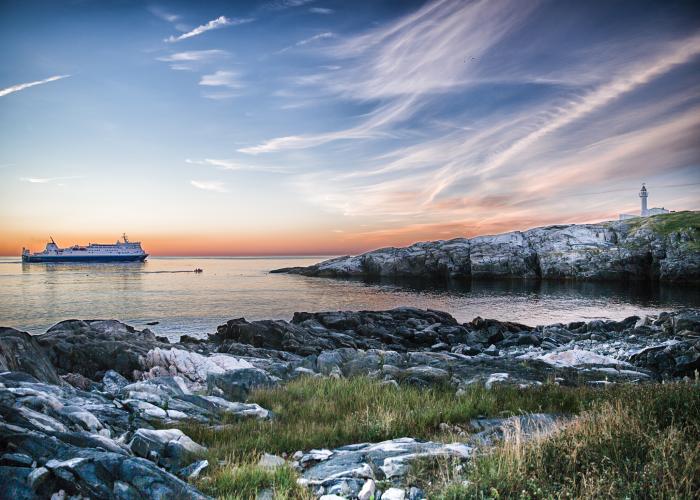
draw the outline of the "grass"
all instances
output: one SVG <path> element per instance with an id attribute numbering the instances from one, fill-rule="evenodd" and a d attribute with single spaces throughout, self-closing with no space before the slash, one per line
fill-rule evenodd
<path id="1" fill-rule="evenodd" d="M 647 220 L 654 230 L 663 236 L 668 236 L 673 233 L 684 230 L 700 231 L 700 212 L 696 211 L 683 211 L 665 214 L 649 217 Z"/>
<path id="2" fill-rule="evenodd" d="M 461 477 L 449 477 L 443 473 L 444 480 L 433 487 L 433 497 L 445 499 L 480 498 L 696 498 L 700 485 L 700 388 L 697 384 L 678 383 L 625 388 L 615 399 L 602 398 L 578 418 L 553 435 L 526 443 L 514 441 L 502 445 L 473 461 Z"/>
<path id="3" fill-rule="evenodd" d="M 454 440 L 455 436 L 441 433 L 439 423 L 464 424 L 476 416 L 503 416 L 533 412 L 581 414 L 582 418 L 553 437 L 514 450 L 505 447 L 475 460 L 472 466 L 457 473 L 453 464 L 441 464 L 435 471 L 429 467 L 416 473 L 416 481 L 431 491 L 433 496 L 445 498 L 478 498 L 519 496 L 524 491 L 524 497 L 573 495 L 590 497 L 618 493 L 636 496 L 652 483 L 680 494 L 696 484 L 683 478 L 700 477 L 698 448 L 700 404 L 700 387 L 696 384 L 614 385 L 603 388 L 561 386 L 549 384 L 534 388 L 496 387 L 490 390 L 475 386 L 458 397 L 449 387 L 424 390 L 406 386 L 395 388 L 364 377 L 347 379 L 300 378 L 281 387 L 256 391 L 248 399 L 274 411 L 276 417 L 270 421 L 232 420 L 219 430 L 200 424 L 188 424 L 182 428 L 192 439 L 209 447 L 211 471 L 198 485 L 207 493 L 222 498 L 254 499 L 256 491 L 272 489 L 276 498 L 308 498 L 308 491 L 296 485 L 296 473 L 288 466 L 271 472 L 255 466 L 261 453 L 291 454 L 298 450 L 335 447 L 352 443 L 377 441 L 407 436 L 423 439 Z"/>
<path id="4" fill-rule="evenodd" d="M 633 237 L 640 229 L 648 229 L 665 238 L 674 238 L 680 242 L 682 237 L 680 233 L 686 233 L 690 238 L 684 244 L 688 251 L 700 251 L 700 211 L 683 211 L 646 217 L 639 217 L 624 221 L 630 228 L 630 233 Z M 631 250 L 638 250 L 646 247 L 645 239 L 635 240 L 628 239 L 624 245 Z"/>
<path id="5" fill-rule="evenodd" d="M 249 400 L 273 411 L 276 417 L 270 421 L 245 420 L 232 423 L 223 430 L 215 430 L 208 426 L 192 424 L 182 428 L 193 439 L 208 446 L 213 445 L 226 456 L 265 452 L 281 454 L 321 447 L 330 448 L 356 442 L 377 441 L 406 436 L 427 439 L 435 438 L 440 423 L 460 424 L 478 416 L 507 415 L 530 412 L 577 413 L 585 402 L 597 397 L 599 391 L 588 387 L 570 388 L 548 385 L 526 391 L 513 387 L 499 387 L 488 391 L 481 386 L 472 388 L 460 397 L 456 397 L 453 389 L 445 388 L 425 389 L 403 386 L 398 389 L 364 377 L 355 377 L 350 379 L 304 378 L 276 388 L 255 391 Z"/>
<path id="6" fill-rule="evenodd" d="M 647 227 L 663 237 L 667 237 L 674 233 L 685 231 L 696 232 L 700 231 L 700 211 L 683 211 L 679 212 L 674 212 L 667 214 L 662 214 L 646 217 L 639 217 L 626 221 L 634 233 L 643 227 Z"/>
<path id="7" fill-rule="evenodd" d="M 222 499 L 231 500 L 240 500 L 254 499 L 262 491 L 269 490 L 273 499 L 299 499 L 304 500 L 313 498 L 308 489 L 297 484 L 298 475 L 294 469 L 289 466 L 285 466 L 272 470 L 266 469 L 250 463 L 242 463 L 228 462 L 226 466 L 216 468 L 213 473 L 201 480 L 198 485 L 203 492 Z"/>

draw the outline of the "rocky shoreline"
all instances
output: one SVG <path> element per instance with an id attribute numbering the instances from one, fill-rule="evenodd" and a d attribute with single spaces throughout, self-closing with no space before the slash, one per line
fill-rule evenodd
<path id="1" fill-rule="evenodd" d="M 592 280 L 600 281 L 645 280 L 680 283 L 700 283 L 700 212 L 687 211 L 649 217 L 592 224 L 556 225 L 494 235 L 417 243 L 405 248 L 384 248 L 356 256 L 337 257 L 308 267 L 283 268 L 271 272 L 297 274 L 307 276 L 340 278 L 359 277 L 363 278 L 482 279 L 507 278 Z"/>
<path id="2" fill-rule="evenodd" d="M 275 420 L 271 410 L 245 400 L 253 388 L 277 386 L 302 377 L 369 377 L 389 386 L 446 387 L 458 394 L 476 385 L 489 389 L 503 384 L 524 388 L 547 384 L 603 386 L 614 383 L 647 383 L 695 376 L 700 368 L 700 310 L 682 310 L 651 317 L 532 326 L 481 318 L 461 324 L 445 312 L 401 307 L 387 311 L 296 313 L 291 321 L 232 319 L 204 340 L 184 336 L 176 343 L 113 320 L 63 321 L 36 337 L 10 328 L 0 328 L 0 480 L 4 486 L 0 497 L 17 499 L 82 497 L 97 498 L 205 498 L 193 483 L 209 468 L 206 449 L 177 428 L 192 421 L 217 429 L 233 419 Z M 403 483 L 409 464 L 418 457 L 454 457 L 467 460 L 476 450 L 502 438 L 509 425 L 544 433 L 563 417 L 554 415 L 534 415 L 470 422 L 470 428 L 481 431 L 453 444 L 419 441 L 409 437 L 376 443 L 352 443 L 334 450 L 301 450 L 287 461 L 277 456 L 262 456 L 271 468 L 287 462 L 299 471 L 300 481 L 314 496 L 363 498 L 378 497 L 376 480 L 392 483 L 381 498 L 421 498 L 422 493 Z"/>

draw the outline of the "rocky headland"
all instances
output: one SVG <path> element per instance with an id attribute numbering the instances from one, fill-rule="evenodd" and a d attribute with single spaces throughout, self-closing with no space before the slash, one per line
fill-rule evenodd
<path id="1" fill-rule="evenodd" d="M 700 283 L 700 212 L 685 211 L 649 217 L 592 224 L 556 225 L 494 235 L 417 243 L 405 248 L 384 248 L 356 256 L 346 256 L 327 260 L 313 266 L 278 269 L 273 272 L 323 277 L 347 278 L 358 277 L 364 278 L 479 279 L 510 278 L 593 280 L 603 281 L 626 280 L 655 280 L 665 282 Z"/>
<path id="2" fill-rule="evenodd" d="M 291 321 L 232 319 L 204 340 L 183 336 L 177 344 L 114 320 L 63 321 L 36 337 L 10 328 L 0 328 L 0 497 L 18 499 L 49 498 L 205 498 L 197 486 L 203 475 L 223 464 L 212 462 L 207 448 L 182 431 L 192 424 L 215 434 L 240 421 L 272 422 L 280 418 L 272 409 L 247 401 L 251 391 L 279 387 L 296 380 L 370 378 L 384 387 L 425 391 L 438 387 L 460 397 L 476 386 L 488 391 L 504 386 L 525 390 L 545 385 L 603 387 L 618 383 L 644 384 L 696 377 L 700 366 L 700 310 L 685 310 L 617 321 L 596 321 L 536 326 L 478 318 L 462 325 L 445 312 L 407 308 L 383 311 L 296 313 Z M 450 442 L 421 440 L 409 435 L 387 441 L 350 443 L 334 448 L 301 449 L 288 456 L 263 455 L 261 468 L 292 467 L 299 476 L 297 483 L 312 497 L 339 498 L 422 498 L 424 493 L 407 479 L 413 462 L 436 456 L 465 461 L 509 435 L 508 429 L 517 426 L 520 437 L 551 432 L 568 415 L 534 413 L 509 417 L 472 419 L 459 428 L 440 422 L 457 440 Z"/>

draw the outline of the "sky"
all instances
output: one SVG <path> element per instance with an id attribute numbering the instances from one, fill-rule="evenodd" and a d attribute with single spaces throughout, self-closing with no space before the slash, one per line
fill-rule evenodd
<path id="1" fill-rule="evenodd" d="M 22 246 L 41 251 L 50 234 L 61 245 L 113 241 L 124 232 L 156 255 L 321 255 L 355 253 L 383 246 L 525 229 L 539 225 L 601 221 L 639 210 L 638 190 L 646 182 L 650 206 L 677 210 L 700 209 L 700 4 L 696 1 L 409 1 L 271 0 L 260 2 L 169 2 L 88 0 L 0 1 L 0 255 L 19 255 Z"/>

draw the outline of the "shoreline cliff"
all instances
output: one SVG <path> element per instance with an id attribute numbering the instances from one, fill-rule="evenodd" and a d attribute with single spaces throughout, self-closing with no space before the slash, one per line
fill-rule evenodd
<path id="1" fill-rule="evenodd" d="M 700 283 L 700 211 L 685 211 L 649 217 L 589 224 L 555 225 L 493 235 L 423 242 L 400 248 L 383 248 L 355 256 L 346 256 L 330 259 L 311 266 L 276 269 L 272 273 L 285 273 L 316 277 L 350 278 L 361 277 L 445 279 L 475 279 L 518 278 L 556 280 L 563 279 L 602 281 L 644 280 L 682 283 Z"/>

